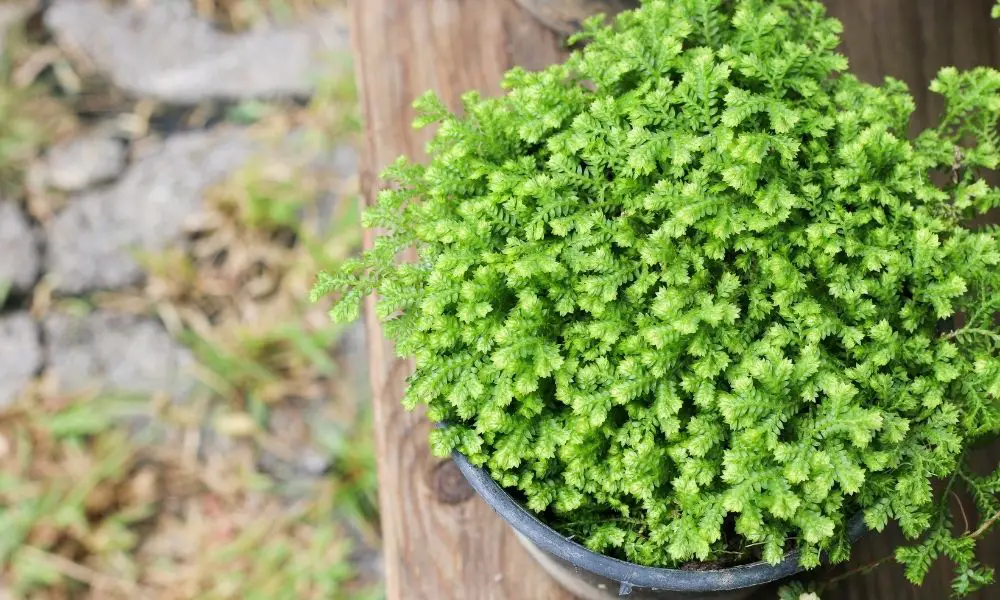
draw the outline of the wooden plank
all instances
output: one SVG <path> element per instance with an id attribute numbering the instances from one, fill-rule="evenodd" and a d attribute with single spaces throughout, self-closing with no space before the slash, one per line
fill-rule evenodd
<path id="1" fill-rule="evenodd" d="M 571 34 L 577 30 L 587 17 L 601 13 L 610 16 L 627 9 L 634 8 L 639 5 L 639 0 L 517 0 L 517 2 L 531 13 L 539 20 L 560 33 Z"/>
<path id="2" fill-rule="evenodd" d="M 431 459 L 427 444 L 428 426 L 421 413 L 406 413 L 399 403 L 412 364 L 396 358 L 368 304 L 366 314 L 379 467 L 379 482 L 387 592 L 389 600 L 493 600 L 524 599 L 567 600 L 571 597 L 548 578 L 524 552 L 508 528 L 470 489 L 452 462 Z M 498 94 L 502 74 L 515 63 L 537 69 L 563 58 L 556 37 L 509 0 L 353 0 L 351 4 L 353 44 L 367 143 L 362 159 L 361 184 L 365 203 L 371 203 L 379 184 L 377 174 L 400 154 L 421 158 L 428 133 L 413 131 L 411 101 L 430 88 L 435 90 L 453 107 L 457 107 L 460 94 L 469 89 Z"/>
<path id="3" fill-rule="evenodd" d="M 914 120 L 914 132 L 935 123 L 942 108 L 941 101 L 926 88 L 942 67 L 955 66 L 962 68 L 1000 64 L 1000 22 L 990 18 L 990 11 L 995 0 L 825 0 L 831 14 L 844 22 L 843 50 L 850 60 L 850 70 L 863 79 L 879 83 L 887 75 L 906 81 L 917 100 L 918 108 Z"/>
<path id="4" fill-rule="evenodd" d="M 942 67 L 954 65 L 963 68 L 1000 65 L 1000 22 L 990 19 L 990 10 L 996 0 L 826 0 L 831 13 L 844 22 L 844 52 L 849 58 L 851 71 L 868 81 L 879 82 L 887 75 L 907 82 L 917 102 L 911 134 L 936 123 L 942 107 L 940 99 L 927 90 L 928 84 Z M 824 600 L 935 600 L 948 598 L 951 578 L 950 564 L 940 561 L 920 588 L 914 587 L 906 581 L 899 566 L 890 561 L 871 574 L 849 577 L 823 596 Z M 838 570 L 855 569 L 889 555 L 905 540 L 897 530 L 893 529 L 881 535 L 864 540 L 856 548 L 850 566 Z M 987 564 L 996 564 L 1000 553 L 1000 535 L 991 535 L 982 545 L 980 555 Z M 976 456 L 977 462 L 985 468 L 995 468 L 1000 458 L 1000 447 L 995 445 Z M 972 597 L 983 599 L 1000 597 L 1000 589 L 994 587 Z M 972 505 L 966 500 L 967 511 Z"/>

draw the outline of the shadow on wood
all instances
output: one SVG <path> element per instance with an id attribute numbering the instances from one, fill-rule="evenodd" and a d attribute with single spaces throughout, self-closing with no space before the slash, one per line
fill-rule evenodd
<path id="1" fill-rule="evenodd" d="M 639 0 L 516 0 L 520 5 L 526 9 L 539 20 L 560 33 L 568 35 L 578 30 L 585 19 L 593 15 L 601 13 L 610 17 L 622 11 L 639 5 Z"/>
<path id="2" fill-rule="evenodd" d="M 366 314 L 379 465 L 379 481 L 387 592 L 389 600 L 566 600 L 570 598 L 527 556 L 505 524 L 471 491 L 453 463 L 430 458 L 427 442 L 428 426 L 421 413 L 407 413 L 399 404 L 412 364 L 396 359 L 391 344 L 385 340 L 369 300 Z M 351 5 L 353 44 L 367 143 L 362 156 L 361 184 L 365 203 L 371 203 L 378 186 L 377 174 L 401 154 L 420 158 L 429 133 L 413 131 L 411 101 L 429 89 L 437 91 L 452 108 L 457 108 L 460 94 L 470 88 L 497 94 L 503 73 L 515 63 L 536 69 L 561 59 L 557 36 L 509 0 L 354 0 Z"/>
<path id="3" fill-rule="evenodd" d="M 942 67 L 1000 66 L 1000 23 L 989 18 L 993 0 L 826 0 L 830 12 L 844 23 L 843 50 L 850 60 L 850 70 L 865 80 L 879 82 L 888 75 L 907 82 L 917 101 L 911 134 L 935 124 L 943 108 L 940 98 L 926 90 L 928 85 Z M 906 581 L 899 566 L 891 561 L 874 573 L 847 578 L 824 596 L 824 600 L 937 600 L 950 597 L 951 566 L 942 561 L 935 565 L 922 587 L 916 588 Z M 889 555 L 904 539 L 897 529 L 891 528 L 882 534 L 868 539 L 859 544 L 850 565 L 838 570 L 853 569 Z M 995 533 L 981 543 L 981 558 L 1000 567 L 1000 537 Z M 1000 460 L 1000 445 L 994 445 L 976 456 L 979 466 L 993 468 Z M 972 597 L 984 599 L 1000 597 L 1000 588 L 994 587 Z M 966 500 L 967 511 L 973 505 Z"/>

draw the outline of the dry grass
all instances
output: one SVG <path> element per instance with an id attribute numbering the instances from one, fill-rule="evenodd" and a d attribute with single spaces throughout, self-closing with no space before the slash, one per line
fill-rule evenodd
<path id="1" fill-rule="evenodd" d="M 113 405 L 60 399 L 33 398 L 18 408 L 0 416 L 0 462 L 3 474 L 0 490 L 0 525 L 5 532 L 0 549 L 0 564 L 4 565 L 4 580 L 13 597 L 53 598 L 68 597 L 82 581 L 103 587 L 129 585 L 121 556 L 135 547 L 137 538 L 133 529 L 155 512 L 157 497 L 157 473 L 141 465 L 140 455 L 124 431 L 109 427 L 117 415 Z"/>
<path id="2" fill-rule="evenodd" d="M 255 122 L 260 135 L 282 144 L 211 190 L 183 248 L 143 258 L 149 277 L 140 289 L 85 298 L 51 299 L 42 285 L 35 292 L 35 310 L 54 302 L 82 303 L 154 315 L 195 351 L 204 390 L 183 404 L 172 404 L 161 398 L 78 397 L 56 394 L 44 379 L 14 408 L 0 415 L 0 599 L 62 600 L 363 599 L 380 597 L 376 572 L 359 572 L 358 553 L 377 547 L 375 477 L 366 394 L 350 360 L 336 352 L 345 330 L 330 324 L 325 307 L 308 304 L 307 295 L 315 272 L 332 267 L 356 250 L 358 237 L 354 178 L 332 177 L 321 158 L 335 145 L 351 143 L 355 123 L 353 90 L 349 82 L 326 82 L 308 107 L 247 103 L 234 109 L 235 119 Z M 32 197 L 23 173 L 49 143 L 74 131 L 87 91 L 74 96 L 88 76 L 67 71 L 69 60 L 43 43 L 20 45 L 0 84 L 0 185 Z M 40 221 L 59 206 L 40 195 L 29 206 Z M 157 110 L 140 102 L 118 119 L 146 120 Z M 232 13 L 233 30 L 248 26 L 242 13 Z M 42 111 L 25 120 L 27 97 Z M 290 130 L 302 132 L 300 144 L 284 143 Z M 216 7 L 234 11 L 236 4 L 218 1 Z M 313 2 L 287 2 L 305 8 Z M 28 84 L 15 85 L 16 73 Z M 149 129 L 136 126 L 137 137 Z"/>
<path id="3" fill-rule="evenodd" d="M 337 7 L 343 5 L 343 0 L 191 0 L 198 14 L 226 31 L 237 32 L 248 30 L 262 21 L 283 22 L 306 18 L 318 8 Z"/>
<path id="4" fill-rule="evenodd" d="M 13 194 L 19 191 L 26 171 L 45 146 L 70 135 L 79 128 L 76 116 L 67 106 L 50 95 L 47 88 L 36 81 L 38 65 L 48 63 L 53 52 L 52 48 L 45 45 L 29 27 L 12 27 L 5 37 L 0 62 L 0 131 L 0 193 Z M 32 16 L 32 11 L 28 9 L 24 10 L 25 18 Z"/>
<path id="5" fill-rule="evenodd" d="M 331 595 L 309 596 L 307 590 L 353 581 L 345 525 L 353 532 L 350 538 L 367 547 L 377 546 L 375 476 L 366 397 L 359 389 L 359 377 L 344 360 L 329 352 L 338 345 L 344 329 L 329 322 L 327 307 L 308 304 L 307 297 L 315 273 L 338 263 L 355 251 L 359 241 L 354 178 L 337 179 L 315 164 L 320 149 L 305 143 L 255 160 L 207 193 L 205 211 L 191 222 L 186 248 L 143 258 L 149 276 L 144 288 L 130 292 L 94 296 L 97 305 L 158 315 L 173 333 L 190 344 L 198 360 L 200 378 L 211 393 L 207 403 L 179 409 L 165 405 L 161 420 L 187 424 L 201 453 L 201 468 L 219 473 L 242 472 L 245 478 L 231 489 L 269 488 L 271 492 L 245 506 L 248 496 L 229 501 L 233 521 L 223 527 L 239 533 L 219 550 L 227 561 L 249 560 L 248 573 L 265 573 L 237 592 L 229 590 L 247 574 L 203 581 L 203 576 L 221 571 L 202 551 L 176 556 L 161 576 L 184 572 L 200 583 L 174 597 L 157 590 L 155 598 L 361 598 L 371 589 L 364 580 Z M 321 138 L 344 142 L 345 112 L 337 119 L 328 103 L 320 100 L 297 114 L 283 113 L 257 126 L 262 136 L 282 137 L 291 129 L 338 132 Z M 187 533 L 208 535 L 191 545 L 210 553 L 214 534 L 200 527 L 219 518 L 199 515 L 197 506 L 183 512 L 193 519 Z M 285 555 L 322 564 L 329 579 L 317 580 L 307 567 L 264 568 Z M 326 474 L 318 481 L 301 475 L 295 464 L 317 461 Z M 264 540 L 274 544 L 274 556 L 250 551 Z M 277 531 L 263 526 L 262 521 L 280 523 L 289 509 L 294 517 Z M 162 556 L 137 554 L 140 564 L 163 563 Z M 317 515 L 340 530 L 316 529 Z M 177 535 L 188 526 L 177 520 L 166 535 Z M 307 503 L 290 509 L 285 505 L 292 499 Z M 271 466 L 266 474 L 259 469 L 266 458 Z M 321 204 L 332 205 L 332 216 L 324 213 Z M 306 528 L 301 519 L 313 515 Z M 337 202 L 320 202 L 333 195 Z"/>
<path id="6" fill-rule="evenodd" d="M 172 447 L 146 443 L 141 433 L 129 435 L 117 424 L 122 416 L 140 405 L 97 398 L 64 398 L 46 401 L 39 396 L 0 416 L 0 505 L 0 524 L 5 532 L 0 547 L 7 597 L 45 600 L 70 598 L 111 600 L 141 598 L 164 600 L 199 599 L 315 599 L 376 597 L 378 592 L 356 581 L 349 559 L 352 543 L 342 524 L 342 489 L 335 477 L 317 483 L 307 496 L 297 499 L 282 494 L 278 487 L 237 454 L 202 461 Z"/>

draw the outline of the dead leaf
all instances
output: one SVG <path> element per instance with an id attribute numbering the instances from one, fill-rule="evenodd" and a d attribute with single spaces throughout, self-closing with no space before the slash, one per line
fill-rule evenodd
<path id="1" fill-rule="evenodd" d="M 221 434 L 230 437 L 242 438 L 243 437 L 250 437 L 256 434 L 258 430 L 257 424 L 251 416 L 245 413 L 231 413 L 218 416 L 215 421 L 215 430 Z"/>

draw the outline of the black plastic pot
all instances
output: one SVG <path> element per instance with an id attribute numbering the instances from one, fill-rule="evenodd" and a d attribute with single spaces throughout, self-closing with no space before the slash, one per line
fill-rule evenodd
<path id="1" fill-rule="evenodd" d="M 789 553 L 783 562 L 775 566 L 762 562 L 718 570 L 686 570 L 644 567 L 598 554 L 563 536 L 539 520 L 508 495 L 485 471 L 470 464 L 463 455 L 455 453 L 454 459 L 472 487 L 514 530 L 525 548 L 556 581 L 583 600 L 604 600 L 620 598 L 631 600 L 690 600 L 701 599 L 738 600 L 746 598 L 758 588 L 801 572 L 797 552 Z M 851 539 L 859 538 L 866 529 L 859 514 L 850 524 Z"/>

